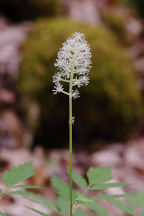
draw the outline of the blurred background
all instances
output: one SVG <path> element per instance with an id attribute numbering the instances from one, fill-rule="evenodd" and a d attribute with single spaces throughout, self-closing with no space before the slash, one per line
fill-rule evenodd
<path id="1" fill-rule="evenodd" d="M 73 129 L 73 168 L 84 175 L 89 166 L 106 166 L 112 163 L 115 179 L 124 181 L 136 183 L 130 190 L 134 191 L 144 189 L 144 183 L 144 70 L 144 0 L 138 0 L 27 0 L 23 1 L 17 0 L 0 0 L 0 174 L 6 169 L 34 158 L 36 169 L 40 170 L 39 175 L 29 181 L 34 184 L 41 186 L 49 186 L 50 190 L 45 195 L 53 196 L 53 191 L 49 185 L 49 177 L 53 172 L 68 179 L 65 169 L 68 165 L 68 98 L 64 95 L 53 95 L 52 91 L 53 87 L 52 77 L 57 70 L 54 66 L 57 54 L 62 44 L 72 33 L 77 31 L 85 34 L 92 51 L 92 69 L 90 73 L 90 85 L 80 88 L 80 98 L 73 101 L 73 114 L 75 118 L 75 123 Z M 22 207 L 23 199 L 7 197 L 0 205 L 2 210 L 10 216 L 14 216 L 28 214 L 28 210 Z M 111 208 L 111 216 L 118 214 L 116 210 Z"/>

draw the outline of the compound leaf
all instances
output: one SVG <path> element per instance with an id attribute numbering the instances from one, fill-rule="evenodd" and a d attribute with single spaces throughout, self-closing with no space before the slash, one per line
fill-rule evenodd
<path id="1" fill-rule="evenodd" d="M 27 163 L 22 164 L 17 167 L 13 167 L 10 171 L 5 171 L 3 175 L 2 176 L 2 183 L 6 185 L 6 186 L 10 188 L 11 187 L 17 184 L 22 181 L 27 179 L 34 175 L 36 173 L 33 170 L 32 161 L 31 161 Z"/>

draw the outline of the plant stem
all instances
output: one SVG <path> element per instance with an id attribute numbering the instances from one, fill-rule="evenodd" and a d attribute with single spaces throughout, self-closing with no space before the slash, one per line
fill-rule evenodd
<path id="1" fill-rule="evenodd" d="M 69 91 L 69 176 L 70 192 L 70 216 L 72 216 L 72 210 L 73 206 L 72 199 L 72 87 L 74 70 L 73 68 L 70 80 Z"/>
<path id="2" fill-rule="evenodd" d="M 72 216 L 72 99 L 69 95 L 69 173 L 70 189 L 70 216 Z"/>

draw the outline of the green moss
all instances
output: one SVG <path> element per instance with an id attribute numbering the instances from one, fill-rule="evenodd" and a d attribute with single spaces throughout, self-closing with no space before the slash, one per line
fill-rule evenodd
<path id="1" fill-rule="evenodd" d="M 80 23 L 73 22 L 66 19 L 57 19 L 53 20 L 41 19 L 36 22 L 30 35 L 23 48 L 23 58 L 21 62 L 21 72 L 18 83 L 19 88 L 24 97 L 28 97 L 36 100 L 40 103 L 41 109 L 41 129 L 38 130 L 38 133 L 48 135 L 49 139 L 52 138 L 53 142 L 57 142 L 57 137 L 59 137 L 59 143 L 62 143 L 67 137 L 63 135 L 67 128 L 67 96 L 59 94 L 58 96 L 52 95 L 52 87 L 53 89 L 52 77 L 57 69 L 53 66 L 56 58 L 57 53 L 65 40 L 75 31 L 83 32 L 86 36 L 87 41 L 90 45 L 92 53 L 92 63 L 93 67 L 90 73 L 90 84 L 86 87 L 82 87 L 80 91 L 81 95 L 80 99 L 75 100 L 74 105 L 74 115 L 76 115 L 76 123 L 75 128 L 76 142 L 83 142 L 88 139 L 89 141 L 97 136 L 102 136 L 106 138 L 110 138 L 117 137 L 121 138 L 125 136 L 130 128 L 137 122 L 142 113 L 142 106 L 140 93 L 137 87 L 137 83 L 134 74 L 130 61 L 126 54 L 125 50 L 117 42 L 117 40 L 111 32 L 103 27 L 96 27 Z M 57 129 L 58 136 L 54 138 L 53 134 Z M 49 131 L 49 133 L 45 133 L 45 129 Z"/>
<path id="2" fill-rule="evenodd" d="M 108 27 L 109 28 L 114 32 L 120 42 L 121 42 L 125 45 L 129 44 L 128 43 L 127 30 L 126 32 L 125 20 L 120 16 L 116 14 L 114 10 L 109 10 L 105 11 L 102 15 L 102 17 L 104 22 Z"/>

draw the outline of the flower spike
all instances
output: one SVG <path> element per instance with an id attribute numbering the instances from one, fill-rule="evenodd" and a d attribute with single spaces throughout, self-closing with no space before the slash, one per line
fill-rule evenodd
<path id="1" fill-rule="evenodd" d="M 88 75 L 90 71 L 91 67 L 91 55 L 90 48 L 87 42 L 86 42 L 84 34 L 77 32 L 71 35 L 71 37 L 67 39 L 67 41 L 63 43 L 63 46 L 58 53 L 58 54 L 55 65 L 59 70 L 61 72 L 57 72 L 53 77 L 53 81 L 55 85 L 53 90 L 54 94 L 60 93 L 61 92 L 66 94 L 75 99 L 75 98 L 79 97 L 79 93 L 77 89 L 73 89 L 71 90 L 73 91 L 69 92 L 64 91 L 63 82 L 72 83 L 72 87 L 76 87 L 77 86 L 79 88 L 84 85 L 88 85 L 89 81 L 89 77 Z"/>

